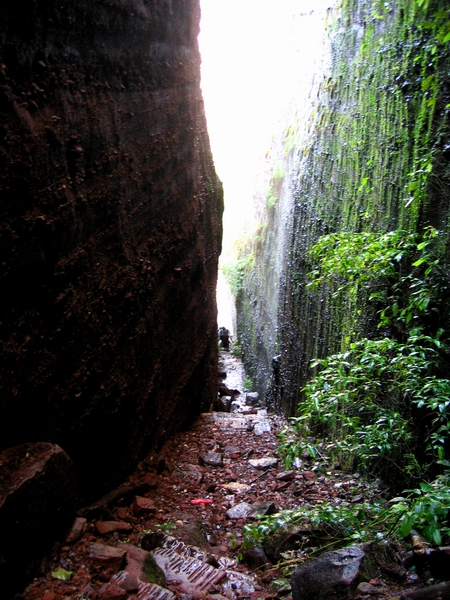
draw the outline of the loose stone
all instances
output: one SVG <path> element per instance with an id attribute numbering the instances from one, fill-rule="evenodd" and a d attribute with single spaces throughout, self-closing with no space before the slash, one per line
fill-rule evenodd
<path id="1" fill-rule="evenodd" d="M 206 465 L 217 467 L 223 467 L 223 454 L 215 452 L 209 452 L 205 454 L 199 454 L 198 461 L 201 466 Z"/>
<path id="2" fill-rule="evenodd" d="M 266 458 L 255 459 L 251 459 L 249 460 L 249 464 L 255 468 L 260 469 L 265 469 L 276 466 L 278 463 L 278 459 L 274 457 L 264 457 Z"/>
<path id="3" fill-rule="evenodd" d="M 133 507 L 133 512 L 137 515 L 144 513 L 155 513 L 156 509 L 155 505 L 152 500 L 141 496 L 136 496 L 134 500 Z"/>
<path id="4" fill-rule="evenodd" d="M 96 530 L 102 535 L 105 535 L 116 531 L 123 532 L 129 532 L 133 529 L 130 523 L 115 521 L 97 521 L 95 525 Z"/>

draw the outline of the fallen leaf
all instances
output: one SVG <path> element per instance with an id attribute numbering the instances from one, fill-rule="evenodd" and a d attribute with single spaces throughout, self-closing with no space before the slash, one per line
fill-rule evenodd
<path id="1" fill-rule="evenodd" d="M 63 580 L 68 580 L 72 577 L 73 573 L 62 568 L 59 568 L 51 574 L 53 578 Z"/>

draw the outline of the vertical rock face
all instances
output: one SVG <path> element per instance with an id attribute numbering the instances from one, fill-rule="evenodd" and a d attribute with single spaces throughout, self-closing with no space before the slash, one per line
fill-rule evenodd
<path id="1" fill-rule="evenodd" d="M 0 246 L 1 278 L 0 315 L 0 443 L 2 448 L 34 440 L 59 443 L 72 458 L 87 497 L 118 481 L 136 460 L 200 411 L 206 409 L 215 393 L 217 343 L 215 289 L 221 234 L 222 191 L 212 163 L 199 84 L 198 0 L 65 0 L 59 3 L 28 0 L 24 3 L 4 3 L 0 9 L 1 46 L 0 97 Z"/>
<path id="2" fill-rule="evenodd" d="M 310 362 L 348 349 L 352 340 L 386 335 L 400 340 L 407 330 L 398 325 L 383 329 L 379 327 L 380 313 L 390 302 L 376 304 L 370 285 L 361 285 L 355 293 L 340 294 L 345 284 L 336 276 L 317 289 L 311 288 L 309 275 L 319 263 L 309 255 L 310 248 L 325 234 L 407 231 L 420 235 L 430 225 L 441 231 L 440 247 L 435 250 L 441 265 L 448 264 L 450 246 L 448 232 L 450 197 L 449 53 L 435 15 L 445 16 L 446 0 L 439 0 L 428 7 L 399 1 L 386 4 L 381 12 L 365 0 L 337 2 L 330 31 L 330 67 L 313 96 L 311 119 L 303 134 L 298 121 L 286 129 L 283 142 L 286 159 L 284 165 L 285 178 L 279 190 L 273 184 L 269 197 L 272 204 L 260 220 L 266 225 L 240 259 L 246 266 L 241 289 L 237 298 L 238 337 L 243 347 L 247 370 L 258 384 L 258 392 L 275 408 L 292 417 L 304 398 L 303 388 L 314 374 Z M 434 336 L 438 327 L 448 330 L 448 277 L 441 292 L 432 292 L 426 301 L 437 303 L 432 310 L 438 318 L 419 319 L 419 310 L 413 320 Z M 432 21 L 434 27 L 426 28 L 419 24 Z M 268 257 L 268 246 L 277 253 Z"/>

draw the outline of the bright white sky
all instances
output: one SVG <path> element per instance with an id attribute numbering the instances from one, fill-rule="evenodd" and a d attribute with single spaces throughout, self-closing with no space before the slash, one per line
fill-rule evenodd
<path id="1" fill-rule="evenodd" d="M 308 110 L 308 96 L 313 75 L 320 67 L 323 52 L 324 18 L 326 8 L 334 4 L 336 0 L 200 0 L 202 13 L 199 43 L 202 56 L 202 87 L 210 139 L 216 170 L 224 185 L 225 201 L 223 252 L 225 258 L 247 218 L 251 219 L 253 208 L 254 179 L 261 167 L 263 157 L 270 148 L 273 134 L 278 135 L 292 122 L 295 111 L 304 106 Z M 233 331 L 232 301 L 223 277 L 219 270 L 218 300 L 220 325 L 224 325 Z"/>
<path id="2" fill-rule="evenodd" d="M 238 224 L 252 207 L 252 185 L 258 164 L 269 148 L 272 135 L 285 128 L 288 111 L 292 117 L 292 99 L 305 97 L 305 86 L 309 86 L 315 61 L 322 47 L 324 9 L 333 4 L 334 0 L 201 0 L 201 30 L 199 41 L 202 58 L 202 86 L 211 144 L 217 172 L 223 183 L 225 192 L 225 250 Z"/>

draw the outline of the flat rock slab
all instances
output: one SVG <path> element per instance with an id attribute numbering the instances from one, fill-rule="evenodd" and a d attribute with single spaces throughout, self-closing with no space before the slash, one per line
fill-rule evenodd
<path id="1" fill-rule="evenodd" d="M 226 489 L 235 493 L 245 493 L 249 491 L 250 491 L 251 487 L 250 485 L 237 482 L 228 482 L 230 483 L 220 484 L 220 486 Z"/>
<path id="2" fill-rule="evenodd" d="M 255 468 L 260 469 L 266 469 L 271 467 L 275 467 L 278 463 L 278 459 L 274 457 L 263 457 L 265 458 L 255 459 L 251 459 L 249 460 L 249 464 Z"/>
<path id="3" fill-rule="evenodd" d="M 111 582 L 114 583 L 129 593 L 139 591 L 139 579 L 136 577 L 125 571 L 121 571 L 112 577 Z"/>
<path id="4" fill-rule="evenodd" d="M 110 580 L 128 593 L 138 592 L 137 596 L 130 596 L 130 598 L 137 598 L 140 600 L 176 600 L 176 595 L 170 591 L 156 584 L 148 583 L 143 581 L 132 575 L 126 571 L 121 571 Z"/>
<path id="5" fill-rule="evenodd" d="M 140 584 L 138 596 L 137 595 L 138 600 L 176 600 L 177 596 L 169 590 L 161 587 L 155 584 L 141 582 Z"/>
<path id="6" fill-rule="evenodd" d="M 247 518 L 251 514 L 253 510 L 253 506 L 245 501 L 234 506 L 228 510 L 226 514 L 227 514 L 228 518 L 233 519 L 240 519 Z"/>

